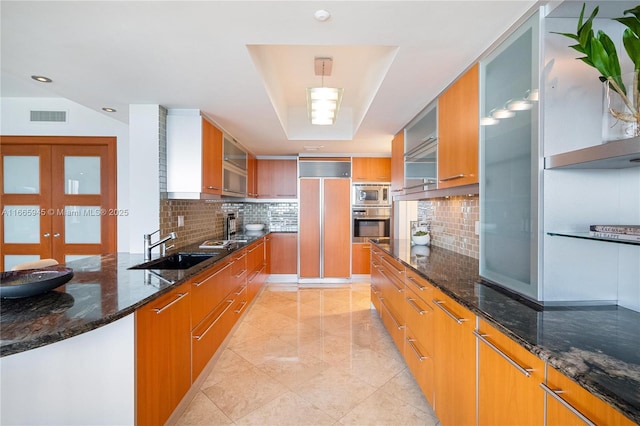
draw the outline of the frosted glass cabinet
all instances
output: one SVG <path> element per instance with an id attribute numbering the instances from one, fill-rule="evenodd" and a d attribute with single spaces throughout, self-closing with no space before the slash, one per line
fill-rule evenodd
<path id="1" fill-rule="evenodd" d="M 115 251 L 117 216 L 129 213 L 115 209 L 115 138 L 67 138 L 70 144 L 62 144 L 59 137 L 6 137 L 2 138 L 0 169 L 2 216 L 0 222 L 0 270 L 8 270 L 20 263 L 45 258 L 54 258 L 61 264 L 79 257 Z M 47 140 L 58 143 L 46 144 Z"/>
<path id="2" fill-rule="evenodd" d="M 533 299 L 538 299 L 538 285 L 540 248 L 538 238 L 539 221 L 541 217 L 539 199 L 542 168 L 539 150 L 538 136 L 539 126 L 538 121 L 539 111 L 538 92 L 539 84 L 540 18 L 537 12 L 480 63 L 481 104 L 480 111 L 480 273 L 483 278 L 502 285 Z"/>

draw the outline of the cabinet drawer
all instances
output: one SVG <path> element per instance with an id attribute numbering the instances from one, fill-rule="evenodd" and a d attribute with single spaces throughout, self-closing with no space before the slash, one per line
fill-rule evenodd
<path id="1" fill-rule="evenodd" d="M 583 425 L 589 421 L 598 425 L 605 425 L 630 426 L 635 424 L 621 413 L 552 367 L 547 364 L 547 380 L 546 385 L 541 385 L 546 392 L 547 412 L 546 424 L 550 426 L 561 425 Z"/>
<path id="2" fill-rule="evenodd" d="M 404 285 L 399 283 L 398 279 L 393 277 L 393 273 L 389 272 L 389 268 L 379 268 L 378 271 L 381 276 L 380 284 L 381 296 L 385 301 L 387 305 L 391 307 L 398 312 L 403 312 L 405 304 L 404 298 L 405 290 Z"/>
<path id="3" fill-rule="evenodd" d="M 406 287 L 414 291 L 416 296 L 421 299 L 425 302 L 430 304 L 432 303 L 434 287 L 428 281 L 411 270 L 407 269 L 406 272 L 406 280 L 405 278 Z"/>
<path id="4" fill-rule="evenodd" d="M 404 349 L 405 324 L 404 323 L 401 316 L 394 312 L 389 307 L 384 299 L 380 301 L 381 309 L 380 313 L 383 324 L 391 336 L 400 353 L 403 353 Z"/>
<path id="5" fill-rule="evenodd" d="M 418 336 L 410 326 L 406 326 L 405 339 L 404 358 L 417 383 L 420 387 L 424 395 L 431 405 L 434 406 L 435 385 L 434 368 L 434 360 L 431 354 L 421 342 Z"/>
<path id="6" fill-rule="evenodd" d="M 233 310 L 236 300 L 231 298 L 227 298 L 210 313 L 192 332 L 192 375 L 194 382 L 220 345 L 224 340 L 234 324 L 237 317 Z"/>
<path id="7" fill-rule="evenodd" d="M 424 355 L 433 355 L 434 335 L 434 325 L 433 310 L 432 306 L 421 299 L 413 291 L 408 288 L 406 294 L 405 301 L 406 305 L 405 310 L 406 325 L 413 330 L 413 338 L 419 341 L 420 344 L 428 353 Z"/>
<path id="8" fill-rule="evenodd" d="M 210 270 L 205 271 L 205 273 L 201 274 L 191 281 L 192 296 L 191 309 L 191 322 L 192 326 L 196 326 L 203 318 L 225 298 L 234 287 L 234 284 L 231 279 L 232 262 L 225 262 L 224 264 L 216 266 Z"/>

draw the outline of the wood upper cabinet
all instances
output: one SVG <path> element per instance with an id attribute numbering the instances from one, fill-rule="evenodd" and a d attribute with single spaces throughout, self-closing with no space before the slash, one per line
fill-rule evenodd
<path id="1" fill-rule="evenodd" d="M 544 362 L 517 343 L 490 325 L 485 320 L 480 320 L 478 332 L 479 381 L 478 386 L 478 425 L 544 425 L 544 393 L 539 385 L 544 381 Z"/>
<path id="2" fill-rule="evenodd" d="M 297 233 L 272 233 L 270 236 L 270 249 L 270 274 L 297 274 Z"/>
<path id="3" fill-rule="evenodd" d="M 259 198 L 297 198 L 297 160 L 273 160 L 259 159 L 257 162 L 257 193 Z"/>
<path id="4" fill-rule="evenodd" d="M 222 168 L 223 152 L 223 134 L 221 130 L 205 119 L 202 120 L 202 193 L 222 195 L 223 181 L 223 172 Z"/>
<path id="5" fill-rule="evenodd" d="M 543 386 L 546 390 L 546 425 L 553 426 L 582 426 L 588 421 L 598 425 L 605 425 L 630 426 L 636 424 L 611 406 L 595 396 L 579 385 L 547 364 L 547 382 Z M 574 408 L 575 412 L 571 411 L 570 407 Z"/>
<path id="6" fill-rule="evenodd" d="M 404 152 L 404 129 L 397 134 L 395 136 L 392 141 L 391 174 L 391 195 L 401 195 L 403 191 L 405 175 Z"/>
<path id="7" fill-rule="evenodd" d="M 170 291 L 154 301 L 137 310 L 135 315 L 136 327 L 136 425 L 163 425 L 191 386 L 190 282 L 187 282 Z"/>
<path id="8" fill-rule="evenodd" d="M 476 425 L 476 339 L 473 333 L 475 326 L 475 315 L 436 288 L 432 300 L 434 311 L 434 339 L 435 381 L 435 411 L 443 426 Z"/>
<path id="9" fill-rule="evenodd" d="M 248 154 L 247 159 L 247 198 L 257 198 L 258 194 L 257 183 L 257 160 L 255 156 L 251 154 Z"/>
<path id="10" fill-rule="evenodd" d="M 448 88 L 438 99 L 438 188 L 445 188 L 470 184 L 478 183 L 479 114 L 479 83 L 478 64 L 476 64 Z"/>
<path id="11" fill-rule="evenodd" d="M 359 157 L 352 157 L 352 173 L 351 177 L 353 182 L 391 182 L 391 158 Z"/>

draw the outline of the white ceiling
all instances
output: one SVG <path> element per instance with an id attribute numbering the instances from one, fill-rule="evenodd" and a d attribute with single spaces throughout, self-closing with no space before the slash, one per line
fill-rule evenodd
<path id="1" fill-rule="evenodd" d="M 61 96 L 103 113 L 102 107 L 116 108 L 111 117 L 127 123 L 129 104 L 159 104 L 169 108 L 197 108 L 257 155 L 289 155 L 306 152 L 304 146 L 323 146 L 316 153 L 389 155 L 391 138 L 534 5 L 536 0 L 400 1 L 96 1 L 1 1 L 1 93 L 3 97 Z M 345 88 L 342 106 L 335 126 L 313 126 L 308 123 L 305 107 L 305 87 L 320 85 L 322 79 L 314 74 L 314 57 L 333 57 L 333 75 L 324 78 L 324 85 Z M 313 18 L 317 9 L 329 10 L 332 18 L 322 23 Z M 54 83 L 37 83 L 29 77 L 35 74 L 50 77 Z"/>

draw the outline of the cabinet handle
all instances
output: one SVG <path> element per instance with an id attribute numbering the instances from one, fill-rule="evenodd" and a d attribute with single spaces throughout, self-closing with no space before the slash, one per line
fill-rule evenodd
<path id="1" fill-rule="evenodd" d="M 456 179 L 462 178 L 466 176 L 465 174 L 459 174 L 451 176 L 444 178 L 438 180 L 441 182 L 443 182 Z"/>
<path id="2" fill-rule="evenodd" d="M 208 186 L 206 187 L 207 189 L 220 190 L 220 188 L 218 187 L 212 186 Z"/>
<path id="3" fill-rule="evenodd" d="M 48 238 L 50 237 L 50 233 L 45 233 L 44 232 L 43 237 Z"/>
<path id="4" fill-rule="evenodd" d="M 296 194 L 276 194 L 276 197 L 296 197 Z"/>
<path id="5" fill-rule="evenodd" d="M 234 300 L 228 300 L 226 301 L 227 305 L 223 311 L 216 318 L 205 330 L 203 333 L 197 336 L 192 337 L 198 341 L 202 339 L 226 312 L 232 305 L 234 302 Z"/>
<path id="6" fill-rule="evenodd" d="M 554 390 L 549 387 L 544 383 L 540 383 L 540 387 L 549 395 L 574 414 L 578 417 L 585 423 L 590 426 L 595 426 L 597 425 L 590 420 L 583 414 L 574 407 L 568 402 L 558 395 L 564 392 L 561 390 Z"/>
<path id="7" fill-rule="evenodd" d="M 384 257 L 382 257 L 382 261 L 386 263 L 391 267 L 399 274 L 402 274 L 406 271 L 397 268 L 388 260 Z"/>
<path id="8" fill-rule="evenodd" d="M 411 338 L 407 338 L 406 340 L 416 356 L 419 360 L 421 362 L 426 359 L 428 358 L 428 357 L 421 354 L 419 350 L 414 343 L 416 340 Z"/>
<path id="9" fill-rule="evenodd" d="M 466 321 L 468 321 L 467 319 L 463 318 L 459 318 L 457 317 L 447 309 L 443 306 L 445 302 L 443 301 L 439 301 L 435 299 L 432 299 L 432 302 L 448 316 L 459 324 L 461 324 Z"/>
<path id="10" fill-rule="evenodd" d="M 372 292 L 376 295 L 380 293 L 378 289 L 376 289 L 378 288 L 372 285 L 371 288 Z"/>
<path id="11" fill-rule="evenodd" d="M 246 256 L 246 252 L 244 253 L 240 256 L 235 258 L 234 260 L 237 261 L 241 260 Z"/>
<path id="12" fill-rule="evenodd" d="M 400 287 L 397 286 L 392 278 L 388 277 L 384 270 L 380 269 L 379 272 L 396 288 L 398 292 L 402 292 L 404 289 Z"/>
<path id="13" fill-rule="evenodd" d="M 243 310 L 247 303 L 247 301 L 244 301 L 240 304 L 242 305 L 239 310 L 234 310 L 234 312 L 238 314 Z"/>
<path id="14" fill-rule="evenodd" d="M 415 299 L 411 298 L 406 298 L 406 300 L 413 309 L 420 315 L 423 315 L 428 312 L 427 311 L 422 309 L 415 303 Z"/>
<path id="15" fill-rule="evenodd" d="M 60 237 L 61 234 L 59 233 L 55 233 L 52 235 L 56 238 Z"/>
<path id="16" fill-rule="evenodd" d="M 250 253 L 254 251 L 262 245 L 260 242 L 257 246 L 250 249 L 247 251 Z"/>
<path id="17" fill-rule="evenodd" d="M 386 311 L 389 316 L 395 324 L 395 325 L 398 330 L 402 330 L 406 327 L 405 326 L 400 324 L 395 318 L 391 312 L 387 307 L 382 298 L 380 300 Z"/>
<path id="18" fill-rule="evenodd" d="M 498 354 L 513 366 L 520 372 L 527 377 L 531 377 L 530 373 L 535 370 L 529 368 L 523 367 L 505 353 L 486 338 L 489 335 L 485 334 L 481 334 L 478 330 L 474 330 L 473 334 Z"/>
<path id="19" fill-rule="evenodd" d="M 416 286 L 420 291 L 424 291 L 428 287 L 420 285 L 413 277 L 407 276 L 407 280 L 408 280 Z"/>
<path id="20" fill-rule="evenodd" d="M 258 275 L 261 271 L 262 270 L 256 270 L 249 278 L 248 276 L 247 282 L 251 283 Z"/>
<path id="21" fill-rule="evenodd" d="M 188 294 L 189 293 L 178 293 L 178 297 L 173 300 L 161 308 L 153 308 L 152 311 L 153 311 L 157 314 L 159 314 L 177 302 Z"/>
<path id="22" fill-rule="evenodd" d="M 195 282 L 192 284 L 196 287 L 198 287 L 200 286 L 210 279 L 214 277 L 226 269 L 231 265 L 232 265 L 232 262 L 229 262 L 223 267 L 203 280 L 199 282 Z"/>
<path id="23" fill-rule="evenodd" d="M 242 286 L 238 292 L 234 293 L 235 295 L 239 295 L 244 291 L 246 290 L 247 286 L 245 285 L 246 286 Z"/>
<path id="24" fill-rule="evenodd" d="M 363 244 L 361 248 L 365 250 L 369 250 L 371 246 L 370 244 Z"/>
<path id="25" fill-rule="evenodd" d="M 234 276 L 235 278 L 239 278 L 240 277 L 248 271 L 245 269 L 244 269 L 239 272 L 239 273 Z"/>

